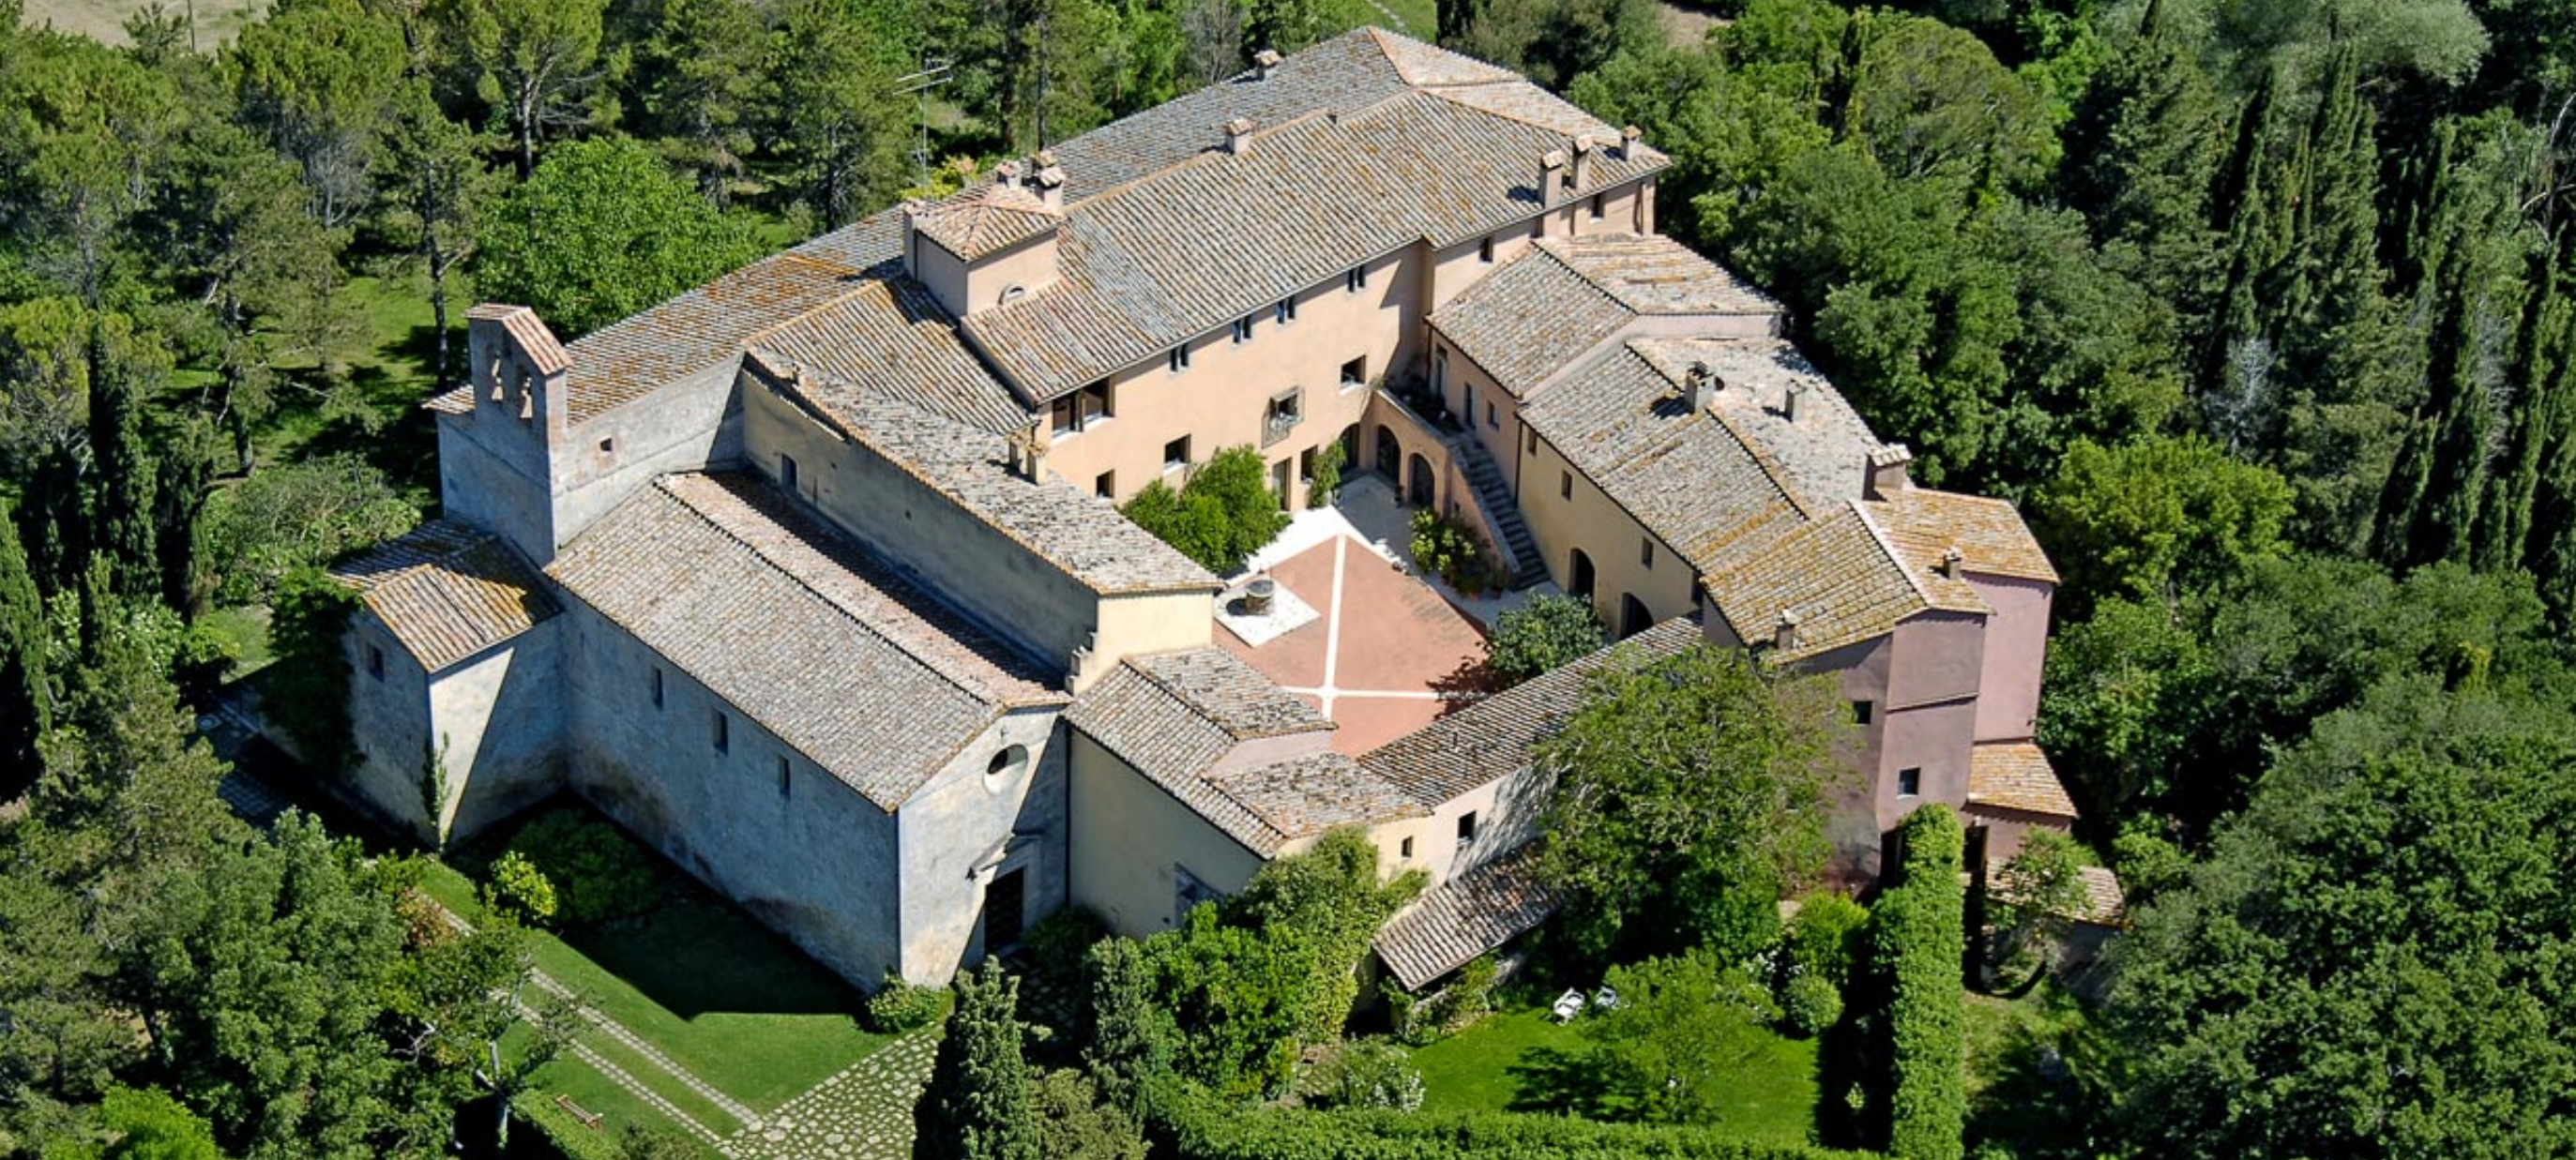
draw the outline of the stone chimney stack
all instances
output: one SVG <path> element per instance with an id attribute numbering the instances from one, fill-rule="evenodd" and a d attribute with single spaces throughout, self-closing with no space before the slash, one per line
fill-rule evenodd
<path id="1" fill-rule="evenodd" d="M 1775 649 L 1785 652 L 1794 650 L 1797 646 L 1800 618 L 1793 610 L 1783 609 L 1779 614 L 1775 625 L 1774 644 Z"/>
<path id="2" fill-rule="evenodd" d="M 1035 169 L 1031 182 L 1046 209 L 1060 213 L 1063 209 L 1065 174 L 1057 164 L 1051 151 L 1041 151 L 1031 159 Z"/>
<path id="3" fill-rule="evenodd" d="M 1945 548 L 1942 558 L 1941 571 L 1944 577 L 1954 581 L 1963 579 L 1963 567 L 1964 555 L 1958 547 L 1954 545 Z"/>
<path id="4" fill-rule="evenodd" d="M 1694 413 L 1705 412 L 1713 409 L 1723 384 L 1705 362 L 1694 362 L 1687 371 L 1686 384 L 1689 392 L 1691 409 Z"/>
<path id="5" fill-rule="evenodd" d="M 1567 159 L 1564 150 L 1547 150 L 1540 159 L 1540 172 L 1538 184 L 1538 200 L 1544 206 L 1559 194 Z"/>
<path id="6" fill-rule="evenodd" d="M 1807 384 L 1792 381 L 1784 390 L 1783 415 L 1786 421 L 1792 424 L 1799 423 L 1804 406 L 1803 400 L 1809 389 Z"/>
<path id="7" fill-rule="evenodd" d="M 1261 81 L 1269 80 L 1282 59 L 1281 54 L 1273 50 L 1266 48 L 1255 53 L 1253 59 L 1255 66 L 1255 79 Z"/>
<path id="8" fill-rule="evenodd" d="M 1038 482 L 1042 477 L 1043 461 L 1050 447 L 1050 441 L 1040 424 L 1013 432 L 1009 437 L 1012 473 L 1025 481 Z"/>
<path id="9" fill-rule="evenodd" d="M 1599 150 L 1596 141 L 1589 133 L 1573 139 L 1571 152 L 1570 187 L 1573 192 L 1580 193 L 1591 188 L 1595 154 Z"/>
<path id="10" fill-rule="evenodd" d="M 1864 494 L 1867 499 L 1884 501 L 1911 488 L 1907 467 L 1913 457 L 1905 444 L 1889 443 L 1880 446 L 1868 455 Z"/>
<path id="11" fill-rule="evenodd" d="M 1631 123 L 1621 129 L 1621 158 L 1625 161 L 1632 161 L 1636 159 L 1638 146 L 1641 138 L 1641 130 Z"/>
<path id="12" fill-rule="evenodd" d="M 1251 151 L 1254 124 L 1249 118 L 1237 117 L 1225 123 L 1223 127 L 1226 137 L 1226 152 L 1235 155 L 1244 155 Z"/>

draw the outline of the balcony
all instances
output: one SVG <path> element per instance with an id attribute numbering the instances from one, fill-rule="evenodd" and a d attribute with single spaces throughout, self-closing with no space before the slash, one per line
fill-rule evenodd
<path id="1" fill-rule="evenodd" d="M 1303 420 L 1302 388 L 1292 388 L 1273 397 L 1268 404 L 1262 426 L 1261 446 L 1265 449 L 1288 438 Z"/>

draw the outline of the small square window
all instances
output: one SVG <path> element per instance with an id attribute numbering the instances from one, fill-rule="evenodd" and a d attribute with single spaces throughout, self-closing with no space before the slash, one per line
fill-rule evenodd
<path id="1" fill-rule="evenodd" d="M 665 700 L 664 681 L 664 671 L 657 666 L 651 669 L 649 687 L 651 705 L 658 710 L 664 707 Z"/>
<path id="2" fill-rule="evenodd" d="M 1560 483 L 1560 499 L 1570 500 L 1572 492 L 1572 480 L 1570 472 L 1561 472 Z"/>
<path id="3" fill-rule="evenodd" d="M 1852 719 L 1855 725 L 1868 726 L 1873 722 L 1875 713 L 1874 701 L 1858 700 L 1850 703 Z"/>
<path id="4" fill-rule="evenodd" d="M 1275 320 L 1278 324 L 1284 325 L 1295 320 L 1297 316 L 1297 304 L 1295 298 L 1291 297 L 1281 299 L 1274 308 Z"/>
<path id="5" fill-rule="evenodd" d="M 1367 359 L 1364 357 L 1352 359 L 1342 364 L 1340 372 L 1340 382 L 1347 388 L 1364 384 L 1367 377 Z"/>
<path id="6" fill-rule="evenodd" d="M 1414 838 L 1409 836 L 1401 839 L 1399 855 L 1401 859 L 1411 859 L 1414 854 Z"/>
<path id="7" fill-rule="evenodd" d="M 383 680 L 385 675 L 385 658 L 381 648 L 371 644 L 367 650 L 367 666 L 370 676 L 379 681 Z"/>
<path id="8" fill-rule="evenodd" d="M 604 438 L 599 441 L 598 448 L 601 453 L 608 453 L 613 452 L 615 441 L 613 437 L 608 438 Z"/>
<path id="9" fill-rule="evenodd" d="M 1191 364 L 1190 348 L 1184 344 L 1171 348 L 1167 355 L 1167 365 L 1170 372 L 1177 373 L 1188 369 Z"/>
<path id="10" fill-rule="evenodd" d="M 1603 219 L 1605 215 L 1605 205 L 1603 195 L 1597 193 L 1590 199 L 1589 212 L 1590 219 L 1598 220 Z"/>
<path id="11" fill-rule="evenodd" d="M 1655 546 L 1652 538 L 1641 538 L 1640 549 L 1640 558 L 1641 566 L 1651 570 L 1655 562 Z"/>
<path id="12" fill-rule="evenodd" d="M 1470 845 L 1477 839 L 1477 814 L 1472 811 L 1462 814 L 1457 823 L 1457 844 L 1462 847 Z"/>
<path id="13" fill-rule="evenodd" d="M 1918 767 L 1907 767 L 1899 770 L 1897 777 L 1897 789 L 1900 797 L 1914 797 L 1920 795 L 1922 770 Z"/>
<path id="14" fill-rule="evenodd" d="M 1168 471 L 1179 470 L 1187 467 L 1190 461 L 1191 439 L 1186 436 L 1167 442 L 1163 450 L 1164 469 Z"/>
<path id="15" fill-rule="evenodd" d="M 1115 472 L 1102 472 L 1095 478 L 1095 494 L 1100 497 L 1107 498 L 1114 498 L 1116 491 Z"/>
<path id="16" fill-rule="evenodd" d="M 799 466 L 792 456 L 783 453 L 779 454 L 779 480 L 783 488 L 791 492 L 797 490 L 799 482 Z"/>
<path id="17" fill-rule="evenodd" d="M 1346 291 L 1355 293 L 1367 287 L 1367 269 L 1365 265 L 1354 267 L 1346 272 L 1345 281 Z"/>
<path id="18" fill-rule="evenodd" d="M 713 714 L 712 721 L 712 745 L 718 752 L 729 752 L 730 738 L 730 723 L 728 715 L 720 711 Z"/>
<path id="19" fill-rule="evenodd" d="M 1493 237 L 1487 236 L 1480 241 L 1479 260 L 1485 263 L 1491 263 L 1495 261 L 1495 246 Z"/>
<path id="20" fill-rule="evenodd" d="M 783 800 L 792 796 L 792 767 L 790 758 L 782 754 L 777 758 L 776 767 L 778 794 Z"/>
<path id="21" fill-rule="evenodd" d="M 1253 337 L 1255 320 L 1253 316 L 1247 316 L 1236 321 L 1233 325 L 1233 342 L 1240 343 L 1248 341 Z"/>

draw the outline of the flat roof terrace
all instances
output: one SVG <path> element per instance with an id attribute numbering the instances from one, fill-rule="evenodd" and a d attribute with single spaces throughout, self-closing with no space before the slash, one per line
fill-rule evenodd
<path id="1" fill-rule="evenodd" d="M 1295 527 L 1254 562 L 1288 595 L 1314 610 L 1316 619 L 1255 645 L 1221 625 L 1216 642 L 1336 722 L 1334 748 L 1354 757 L 1431 723 L 1452 705 L 1473 698 L 1464 685 L 1484 658 L 1484 630 L 1428 583 L 1406 572 L 1397 562 L 1401 549 L 1368 539 L 1337 511 L 1326 509 L 1301 513 Z"/>

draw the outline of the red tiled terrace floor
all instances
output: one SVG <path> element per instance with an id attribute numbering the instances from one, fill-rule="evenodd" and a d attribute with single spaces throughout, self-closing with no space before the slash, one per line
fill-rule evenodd
<path id="1" fill-rule="evenodd" d="M 1483 656 L 1483 637 L 1477 625 L 1434 592 L 1349 535 L 1339 535 L 1268 569 L 1278 584 L 1318 611 L 1319 619 L 1255 648 L 1222 628 L 1215 633 L 1219 643 L 1338 722 L 1333 747 L 1354 756 L 1429 724 L 1444 709 L 1439 689 Z"/>

